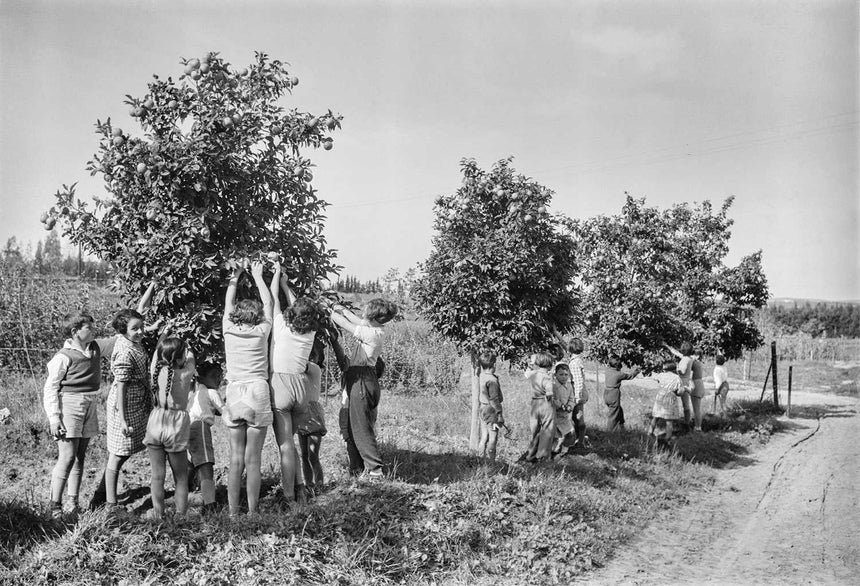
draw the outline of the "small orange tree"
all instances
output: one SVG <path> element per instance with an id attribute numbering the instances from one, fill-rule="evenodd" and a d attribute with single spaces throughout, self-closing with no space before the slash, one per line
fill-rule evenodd
<path id="1" fill-rule="evenodd" d="M 570 222 L 581 268 L 583 328 L 591 356 L 604 362 L 613 354 L 627 363 L 648 367 L 659 362 L 665 354 L 663 341 L 677 347 L 685 340 L 693 342 L 708 353 L 719 352 L 731 359 L 740 357 L 745 348 L 754 349 L 763 342 L 754 320 L 755 311 L 765 305 L 768 295 L 767 282 L 761 267 L 761 251 L 745 257 L 735 268 L 724 265 L 732 222 L 728 215 L 733 198 L 727 199 L 718 211 L 707 201 L 697 204 L 682 203 L 665 210 L 647 206 L 644 200 L 628 196 L 620 214 Z"/>
<path id="2" fill-rule="evenodd" d="M 481 170 L 474 160 L 462 160 L 462 185 L 454 194 L 439 197 L 436 202 L 434 248 L 423 266 L 423 276 L 417 280 L 413 293 L 420 310 L 435 330 L 456 343 L 472 359 L 472 419 L 470 443 L 473 450 L 478 443 L 478 386 L 476 356 L 483 349 L 491 350 L 504 359 L 522 358 L 523 354 L 545 349 L 553 337 L 553 330 L 569 330 L 576 306 L 576 296 L 571 282 L 576 270 L 573 244 L 557 217 L 547 211 L 553 193 L 535 181 L 515 172 L 509 159 L 497 162 L 490 171 Z"/>
<path id="3" fill-rule="evenodd" d="M 327 249 L 322 232 L 326 204 L 312 187 L 312 163 L 299 149 L 310 147 L 333 148 L 329 132 L 340 127 L 340 117 L 330 112 L 317 115 L 284 108 L 278 101 L 299 84 L 282 62 L 258 53 L 250 67 L 234 68 L 214 52 L 201 57 L 183 61 L 184 71 L 177 81 L 155 77 L 142 97 L 126 96 L 130 111 L 142 129 L 135 135 L 113 125 L 110 120 L 95 124 L 100 138 L 99 150 L 87 166 L 92 175 L 102 175 L 109 197 L 95 200 L 94 210 L 75 195 L 75 186 L 65 187 L 56 194 L 56 203 L 42 219 L 48 225 L 60 220 L 65 236 L 113 265 L 117 287 L 125 298 L 137 298 L 152 279 L 160 283 L 152 304 L 158 315 L 172 319 L 177 333 L 187 338 L 204 357 L 215 358 L 220 354 L 220 325 L 225 281 L 236 260 L 268 250 L 284 255 L 294 287 L 302 291 L 311 289 L 317 277 L 334 270 L 334 251 Z"/>

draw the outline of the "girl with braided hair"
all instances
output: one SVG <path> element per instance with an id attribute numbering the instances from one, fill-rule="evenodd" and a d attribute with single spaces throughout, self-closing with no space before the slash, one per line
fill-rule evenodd
<path id="1" fill-rule="evenodd" d="M 190 417 L 188 411 L 189 395 L 193 385 L 195 372 L 195 358 L 182 339 L 174 337 L 160 339 L 151 366 L 152 387 L 156 405 L 149 416 L 144 443 L 148 449 L 152 473 L 151 483 L 152 515 L 153 519 L 161 519 L 164 511 L 165 483 L 166 472 L 165 459 L 169 462 L 175 485 L 176 514 L 182 515 L 186 514 L 188 499 L 187 451 L 190 434 Z"/>

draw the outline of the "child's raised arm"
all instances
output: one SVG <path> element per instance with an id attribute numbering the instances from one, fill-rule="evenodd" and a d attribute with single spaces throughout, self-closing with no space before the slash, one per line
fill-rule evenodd
<path id="1" fill-rule="evenodd" d="M 152 299 L 156 285 L 156 281 L 151 281 L 148 287 L 140 299 L 137 306 L 137 311 L 142 314 L 150 307 Z"/>
<path id="2" fill-rule="evenodd" d="M 289 283 L 286 275 L 282 274 L 280 281 L 280 285 L 282 289 L 285 293 L 287 298 L 288 303 L 288 307 L 294 305 L 297 299 L 296 295 L 289 285 Z"/>
<path id="3" fill-rule="evenodd" d="M 229 281 L 225 297 L 225 304 L 224 315 L 228 317 L 234 309 L 235 300 L 239 278 L 244 270 L 241 266 L 234 269 L 233 273 Z"/>
<path id="4" fill-rule="evenodd" d="M 361 325 L 361 320 L 353 313 L 345 307 L 337 303 L 332 306 L 331 315 L 332 321 L 334 321 L 336 325 L 354 334 L 357 326 Z"/>
<path id="5" fill-rule="evenodd" d="M 251 264 L 251 273 L 258 290 L 263 306 L 264 317 L 270 322 L 272 321 L 273 313 L 272 296 L 263 278 L 263 266 L 262 262 L 256 261 Z"/>
<path id="6" fill-rule="evenodd" d="M 665 343 L 662 343 L 663 347 L 667 349 L 672 355 L 679 359 L 683 357 L 683 355 L 676 349 Z"/>
<path id="7" fill-rule="evenodd" d="M 334 352 L 338 364 L 341 369 L 341 371 L 345 373 L 348 369 L 350 365 L 350 361 L 347 356 L 337 336 L 330 333 L 329 336 L 329 341 Z"/>
<path id="8" fill-rule="evenodd" d="M 282 311 L 279 296 L 279 286 L 282 276 L 282 269 L 280 261 L 275 260 L 273 264 L 274 271 L 269 290 L 272 298 L 273 310 L 273 315 L 279 315 Z M 289 301 L 289 294 L 288 297 L 288 306 L 292 304 Z"/>

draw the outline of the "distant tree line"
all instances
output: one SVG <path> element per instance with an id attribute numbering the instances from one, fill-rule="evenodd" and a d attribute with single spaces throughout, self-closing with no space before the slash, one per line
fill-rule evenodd
<path id="1" fill-rule="evenodd" d="M 334 288 L 341 293 L 379 293 L 383 290 L 380 279 L 373 280 L 361 281 L 354 275 L 346 275 L 338 278 Z"/>
<path id="2" fill-rule="evenodd" d="M 80 256 L 78 251 L 75 247 L 64 254 L 59 236 L 55 230 L 51 230 L 43 240 L 38 241 L 34 249 L 30 243 L 23 247 L 14 236 L 8 238 L 0 253 L 0 259 L 5 265 L 12 267 L 22 265 L 33 274 L 42 275 L 83 277 L 89 279 L 103 280 L 108 278 L 109 264 L 103 261 Z"/>
<path id="3" fill-rule="evenodd" d="M 807 302 L 802 304 L 795 303 L 793 307 L 781 305 L 768 306 L 765 311 L 767 316 L 785 333 L 803 333 L 816 337 L 847 337 L 856 338 L 860 337 L 860 304 L 854 303 L 824 303 L 812 304 Z"/>

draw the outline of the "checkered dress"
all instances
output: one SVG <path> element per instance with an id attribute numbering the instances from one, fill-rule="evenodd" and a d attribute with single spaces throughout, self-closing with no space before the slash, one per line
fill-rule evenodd
<path id="1" fill-rule="evenodd" d="M 148 362 L 146 352 L 140 344 L 133 343 L 123 336 L 117 336 L 117 341 L 111 359 L 111 367 L 114 378 L 108 397 L 106 413 L 107 425 L 107 449 L 112 454 L 126 456 L 134 454 L 144 448 L 143 442 L 149 414 L 152 408 L 152 401 L 149 384 Z M 120 382 L 125 382 L 125 416 L 127 425 L 132 428 L 132 432 L 127 436 L 122 433 L 117 402 L 117 389 Z"/>

